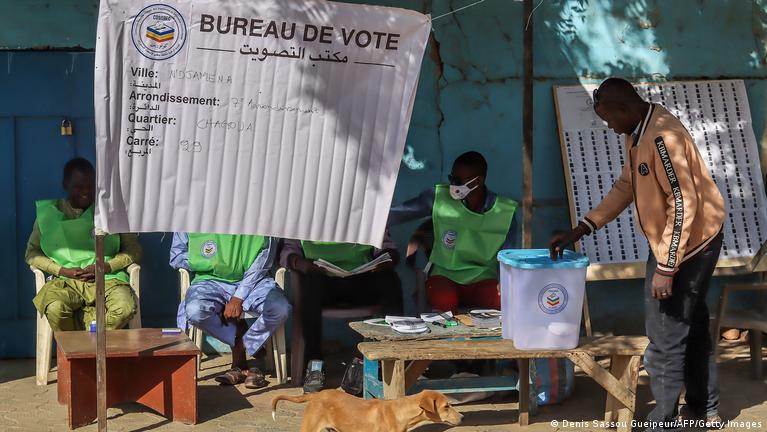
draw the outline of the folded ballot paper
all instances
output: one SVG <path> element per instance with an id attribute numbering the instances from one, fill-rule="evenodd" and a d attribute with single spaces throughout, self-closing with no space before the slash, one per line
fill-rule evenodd
<path id="1" fill-rule="evenodd" d="M 424 320 L 414 317 L 390 316 L 387 315 L 384 320 L 390 325 L 392 329 L 399 333 L 406 334 L 416 334 L 429 332 L 429 328 Z"/>
<path id="2" fill-rule="evenodd" d="M 489 329 L 501 328 L 501 316 L 500 311 L 491 309 L 485 309 L 483 310 L 472 310 L 469 314 L 475 327 Z"/>
<path id="3" fill-rule="evenodd" d="M 387 252 L 377 257 L 371 261 L 356 268 L 350 271 L 345 270 L 325 260 L 321 259 L 314 261 L 314 264 L 322 268 L 331 275 L 343 278 L 368 272 L 374 269 L 384 263 L 392 261 L 390 254 Z"/>
<path id="4" fill-rule="evenodd" d="M 448 311 L 449 312 L 444 312 L 440 313 L 440 312 L 423 313 L 419 316 L 422 320 L 428 323 L 433 322 L 445 321 L 454 319 L 452 312 Z"/>

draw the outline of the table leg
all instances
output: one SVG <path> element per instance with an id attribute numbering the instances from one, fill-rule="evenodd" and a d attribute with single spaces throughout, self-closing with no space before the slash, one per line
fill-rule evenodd
<path id="1" fill-rule="evenodd" d="M 750 349 L 750 354 L 754 379 L 761 381 L 763 376 L 762 357 L 762 332 L 757 329 L 750 329 L 748 333 Z"/>
<path id="2" fill-rule="evenodd" d="M 197 424 L 197 379 L 196 356 L 189 356 L 185 362 L 172 373 L 171 381 L 172 389 L 173 407 L 172 420 L 187 424 Z"/>
<path id="3" fill-rule="evenodd" d="M 56 359 L 57 363 L 57 382 L 58 402 L 63 405 L 69 404 L 71 392 L 71 373 L 69 364 L 69 360 L 66 359 L 61 350 L 57 345 Z"/>
<path id="4" fill-rule="evenodd" d="M 70 380 L 68 402 L 68 414 L 69 428 L 72 429 L 89 424 L 95 420 L 97 416 L 97 408 L 96 373 L 95 360 L 92 358 L 88 359 L 77 359 L 69 361 Z"/>
<path id="5" fill-rule="evenodd" d="M 164 357 L 132 358 L 120 359 L 119 367 L 116 361 L 112 370 L 119 369 L 123 371 L 119 376 L 110 376 L 110 380 L 122 389 L 122 394 L 114 400 L 122 400 L 135 401 L 156 411 L 163 416 L 175 421 L 190 424 L 195 424 L 197 420 L 196 356 L 168 356 Z"/>
<path id="6" fill-rule="evenodd" d="M 638 378 L 638 373 L 640 360 L 640 356 L 625 356 L 613 355 L 611 359 L 610 374 L 619 380 L 622 385 L 627 387 L 634 397 L 630 398 L 631 405 L 626 405 L 614 396 L 608 389 L 605 413 L 605 422 L 618 422 L 619 426 L 617 431 L 630 431 L 635 409 L 635 397 Z"/>
<path id="7" fill-rule="evenodd" d="M 405 396 L 405 369 L 403 360 L 381 360 L 382 367 L 384 394 L 384 399 L 397 399 Z"/>
<path id="8" fill-rule="evenodd" d="M 527 426 L 529 423 L 530 396 L 529 383 L 529 359 L 517 359 L 517 362 L 519 370 L 519 383 L 518 387 L 519 397 L 519 413 L 518 424 L 521 426 Z"/>
<path id="9" fill-rule="evenodd" d="M 383 386 L 381 381 L 379 378 L 379 372 L 380 368 L 379 361 L 364 358 L 363 370 L 364 372 L 364 380 L 363 385 L 364 399 L 383 399 Z"/>
<path id="10" fill-rule="evenodd" d="M 416 383 L 418 379 L 421 375 L 428 367 L 431 363 L 431 360 L 416 360 L 410 362 L 407 366 L 405 372 L 405 387 L 406 391 Z"/>

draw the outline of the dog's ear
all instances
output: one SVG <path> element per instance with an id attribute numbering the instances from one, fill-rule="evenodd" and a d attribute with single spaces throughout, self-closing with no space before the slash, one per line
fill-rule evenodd
<path id="1" fill-rule="evenodd" d="M 438 412 L 437 403 L 437 399 L 433 393 L 425 391 L 420 396 L 419 406 L 424 412 L 428 418 L 434 421 L 440 421 L 440 417 Z"/>

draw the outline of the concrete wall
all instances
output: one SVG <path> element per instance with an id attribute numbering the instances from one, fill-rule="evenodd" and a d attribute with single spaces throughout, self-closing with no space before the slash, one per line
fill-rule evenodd
<path id="1" fill-rule="evenodd" d="M 548 0 L 534 14 L 535 71 L 534 194 L 536 203 L 533 238 L 536 246 L 544 247 L 553 230 L 569 225 L 551 85 L 598 81 L 613 75 L 635 80 L 666 80 L 742 78 L 746 81 L 757 138 L 764 137 L 766 114 L 763 101 L 767 92 L 767 0 L 677 0 L 673 2 L 646 0 Z M 479 5 L 435 21 L 433 37 L 428 47 L 394 201 L 399 202 L 445 179 L 453 159 L 468 148 L 483 152 L 490 162 L 488 185 L 498 192 L 518 199 L 522 198 L 521 148 L 523 28 L 522 2 L 507 0 L 487 0 Z M 97 3 L 93 0 L 28 0 L 24 2 L 0 1 L 0 47 L 7 49 L 94 49 Z M 53 76 L 65 83 L 91 80 L 92 53 L 42 53 L 0 54 L 0 88 L 26 82 L 44 106 L 46 97 L 30 80 L 42 82 Z M 596 331 L 635 332 L 643 331 L 641 283 L 631 282 L 589 284 L 589 295 Z M 145 261 L 143 306 L 150 325 L 171 325 L 177 301 L 174 276 L 164 264 L 169 240 L 158 235 L 141 236 L 150 261 Z M 0 319 L 24 321 L 24 340 L 31 339 L 30 279 L 19 262 L 31 220 L 18 220 L 23 214 L 1 214 L 1 220 L 15 220 L 19 231 L 15 238 L 16 284 L 0 286 L 0 295 L 12 290 L 22 312 Z M 441 0 L 370 0 L 364 2 L 410 8 L 437 16 L 472 2 Z M 26 113 L 19 111 L 16 98 L 0 98 L 0 120 L 15 122 Z M 85 119 L 92 114 L 90 89 L 76 95 Z M 0 345 L 0 356 L 31 354 L 30 344 L 24 341 L 22 349 Z M 394 235 L 403 247 L 417 223 L 395 228 Z M 406 286 L 406 300 L 413 287 L 413 275 L 407 269 L 399 270 Z M 35 115 L 67 115 L 66 108 L 35 109 Z M 57 184 L 58 170 L 39 174 L 51 185 Z M 12 147 L 18 147 L 23 139 L 10 133 Z M 39 157 L 54 158 L 56 153 L 44 153 Z M 63 163 L 59 159 L 48 161 L 49 166 Z M 17 203 L 22 207 L 21 197 L 17 188 Z"/>

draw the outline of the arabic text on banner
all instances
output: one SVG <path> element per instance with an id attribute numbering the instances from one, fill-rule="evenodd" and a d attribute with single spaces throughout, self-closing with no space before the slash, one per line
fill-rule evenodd
<path id="1" fill-rule="evenodd" d="M 108 232 L 178 231 L 257 234 L 281 237 L 380 245 L 410 121 L 420 67 L 430 28 L 429 17 L 414 11 L 322 1 L 287 2 L 278 0 L 193 0 L 157 3 L 126 0 L 101 0 L 96 51 L 95 90 L 97 161 L 97 197 L 96 226 Z"/>

